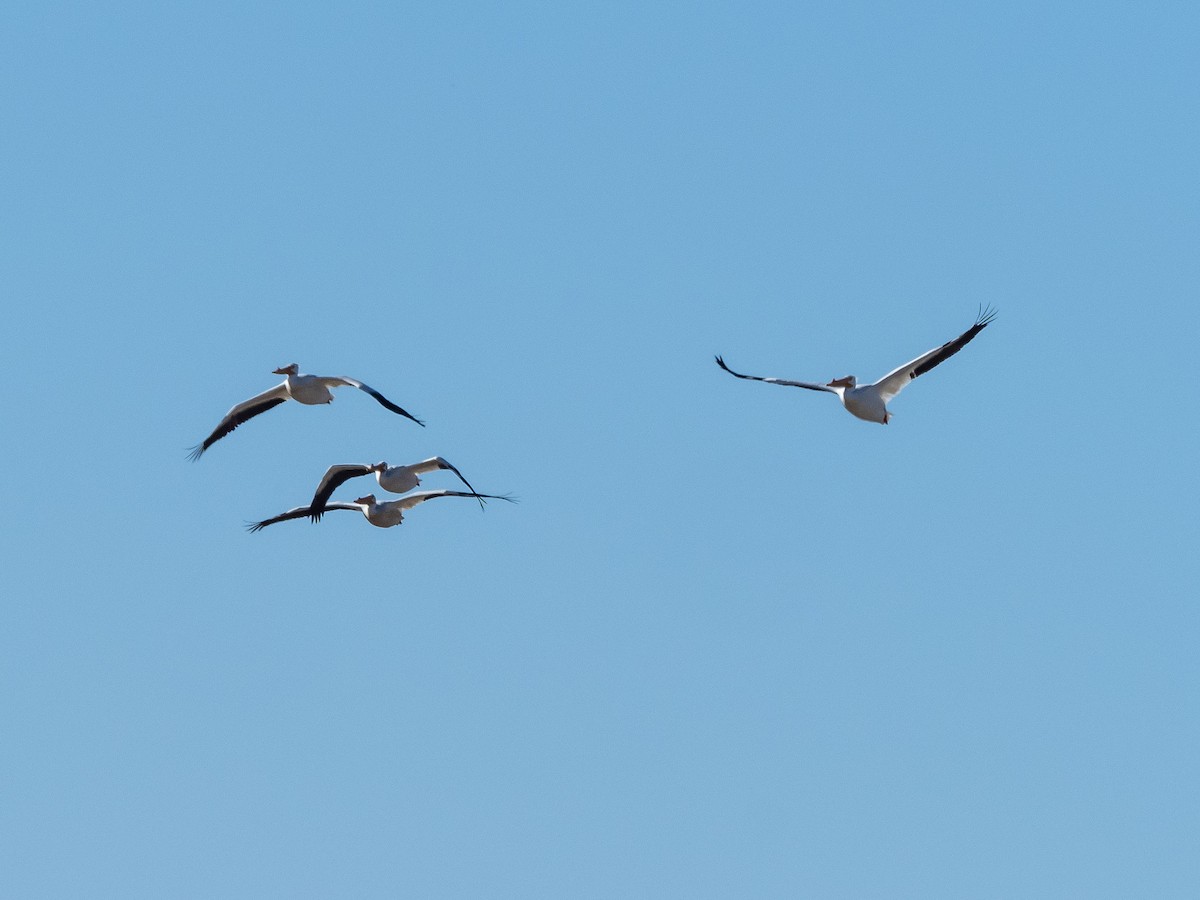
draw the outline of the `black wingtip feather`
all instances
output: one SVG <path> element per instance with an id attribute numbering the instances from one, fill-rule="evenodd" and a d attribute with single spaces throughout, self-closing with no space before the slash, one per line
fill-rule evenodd
<path id="1" fill-rule="evenodd" d="M 975 324 L 961 335 L 945 344 L 940 348 L 940 352 L 913 369 L 910 377 L 915 378 L 931 370 L 957 353 L 986 327 L 995 318 L 996 312 L 990 305 L 979 310 Z"/>
<path id="2" fill-rule="evenodd" d="M 493 495 L 481 494 L 474 492 L 465 492 L 447 491 L 446 496 L 473 497 L 483 500 L 483 498 L 501 500 L 515 504 L 519 502 L 517 498 L 509 494 L 499 495 Z"/>
<path id="3" fill-rule="evenodd" d="M 452 471 L 467 487 L 471 492 L 475 493 L 479 501 L 482 510 L 485 510 L 486 501 L 477 493 L 473 487 L 455 466 L 450 463 L 446 460 L 439 457 L 439 468 Z"/>
<path id="4" fill-rule="evenodd" d="M 369 394 L 388 410 L 409 419 L 422 427 L 425 427 L 425 423 L 388 399 L 377 390 L 360 383 L 361 388 Z"/>
<path id="5" fill-rule="evenodd" d="M 737 377 L 742 377 L 728 366 L 721 355 L 716 355 L 714 358 L 716 363 L 720 368 L 728 373 Z"/>
<path id="6" fill-rule="evenodd" d="M 980 308 L 975 325 L 975 327 L 981 329 L 989 324 L 995 317 L 997 312 L 990 304 Z"/>

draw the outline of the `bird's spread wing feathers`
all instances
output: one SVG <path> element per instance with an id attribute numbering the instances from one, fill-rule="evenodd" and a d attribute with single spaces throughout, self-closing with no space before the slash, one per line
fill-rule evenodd
<path id="1" fill-rule="evenodd" d="M 389 400 L 376 390 L 361 381 L 345 376 L 326 377 L 326 383 L 333 386 L 340 385 L 351 386 L 360 389 L 372 396 L 383 406 L 390 411 L 408 418 L 423 427 L 425 423 Z"/>
<path id="2" fill-rule="evenodd" d="M 473 495 L 477 497 L 482 509 L 485 505 L 485 501 L 482 495 L 478 494 L 457 468 L 446 460 L 440 457 L 435 458 L 438 468 L 452 471 L 464 484 Z"/>
<path id="3" fill-rule="evenodd" d="M 234 430 L 244 422 L 284 402 L 287 398 L 286 382 L 242 402 L 231 408 L 211 434 L 200 444 L 193 448 L 190 456 L 193 460 L 197 459 L 214 443 Z"/>
<path id="4" fill-rule="evenodd" d="M 363 465 L 336 465 L 329 468 L 321 479 L 310 505 L 312 521 L 316 522 L 320 520 L 322 514 L 332 494 L 339 486 L 352 478 L 370 474 L 370 467 Z"/>
<path id="5" fill-rule="evenodd" d="M 780 379 L 778 378 L 747 375 L 736 372 L 728 367 L 721 356 L 715 356 L 716 363 L 724 370 L 735 377 L 750 380 L 755 380 L 771 384 L 797 387 L 821 392 L 837 393 L 835 390 L 825 385 Z"/>
<path id="6" fill-rule="evenodd" d="M 406 465 L 407 468 L 418 474 L 426 474 L 445 467 L 441 464 L 445 462 L 441 457 L 432 457 L 421 461 Z"/>
<path id="7" fill-rule="evenodd" d="M 874 384 L 886 404 L 914 379 L 935 367 L 958 352 L 992 321 L 996 312 L 989 307 L 981 310 L 973 326 L 954 339 L 914 359 L 890 372 Z"/>
<path id="8" fill-rule="evenodd" d="M 270 525 L 284 521 L 302 518 L 311 514 L 312 508 L 307 506 L 294 508 L 271 518 L 248 524 L 247 527 L 250 532 L 257 532 Z M 363 507 L 359 504 L 345 503 L 331 503 L 326 506 L 324 510 L 353 510 L 362 511 Z"/>
<path id="9" fill-rule="evenodd" d="M 504 500 L 508 502 L 517 502 L 515 498 L 507 495 L 492 495 L 450 490 L 435 490 L 416 492 L 406 495 L 391 503 L 399 504 L 401 509 L 410 509 L 427 500 L 445 496 L 460 497 L 471 497 Z"/>
<path id="10" fill-rule="evenodd" d="M 475 490 L 456 467 L 448 461 L 441 457 L 433 457 L 406 466 L 416 474 L 424 474 L 439 470 L 448 470 L 453 472 L 471 492 L 475 494 Z M 480 496 L 479 501 L 482 509 L 485 505 L 485 501 Z"/>

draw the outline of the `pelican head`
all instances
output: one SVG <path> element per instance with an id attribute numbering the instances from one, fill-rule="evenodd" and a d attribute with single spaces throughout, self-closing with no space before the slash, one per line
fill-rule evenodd
<path id="1" fill-rule="evenodd" d="M 299 372 L 298 364 L 294 363 L 273 370 L 273 374 L 282 375 L 297 375 Z"/>
<path id="2" fill-rule="evenodd" d="M 856 388 L 856 376 L 850 375 L 842 378 L 833 380 L 827 384 L 828 387 L 852 389 Z"/>
<path id="3" fill-rule="evenodd" d="M 372 506 L 376 505 L 376 498 L 372 493 L 356 499 L 353 503 L 360 504 L 364 504 L 368 506 Z"/>
<path id="4" fill-rule="evenodd" d="M 385 461 L 381 461 L 369 466 L 368 469 L 371 472 L 383 472 L 388 468 L 388 464 Z"/>

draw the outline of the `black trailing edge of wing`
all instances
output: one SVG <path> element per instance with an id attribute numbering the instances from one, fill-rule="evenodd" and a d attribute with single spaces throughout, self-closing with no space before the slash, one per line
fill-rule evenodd
<path id="1" fill-rule="evenodd" d="M 202 454 L 214 443 L 233 431 L 239 426 L 250 419 L 265 412 L 286 401 L 287 397 L 278 397 L 265 401 L 258 405 L 246 409 L 222 422 L 203 442 L 192 449 L 189 458 L 194 461 L 199 459 Z"/>

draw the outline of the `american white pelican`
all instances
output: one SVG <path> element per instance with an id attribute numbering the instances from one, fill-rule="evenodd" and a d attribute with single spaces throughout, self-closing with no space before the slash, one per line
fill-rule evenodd
<path id="1" fill-rule="evenodd" d="M 403 512 L 427 500 L 442 497 L 469 497 L 505 500 L 509 502 L 517 502 L 514 498 L 502 495 L 490 495 L 449 490 L 419 492 L 405 496 L 393 501 L 377 502 L 373 494 L 356 499 L 353 503 L 334 502 L 326 505 L 324 510 L 356 510 L 362 512 L 370 524 L 383 528 L 392 527 L 401 523 L 403 519 Z M 274 517 L 247 525 L 249 531 L 256 532 L 270 525 L 287 520 L 303 518 L 312 515 L 312 507 L 305 506 L 292 509 Z"/>
<path id="2" fill-rule="evenodd" d="M 349 479 L 374 473 L 381 488 L 391 493 L 404 494 L 421 484 L 420 475 L 441 469 L 453 471 L 471 492 L 473 488 L 457 468 L 441 457 L 433 457 L 410 465 L 390 466 L 384 461 L 371 465 L 336 465 L 329 468 L 321 479 L 310 505 L 313 522 L 319 521 L 333 492 Z M 484 506 L 484 500 L 480 497 L 480 506 Z"/>
<path id="3" fill-rule="evenodd" d="M 410 419 L 423 427 L 423 422 L 389 400 L 376 390 L 358 380 L 343 376 L 317 376 L 300 373 L 298 365 L 294 363 L 274 370 L 273 374 L 283 375 L 287 377 L 282 384 L 238 404 L 229 411 L 214 430 L 203 442 L 192 449 L 190 458 L 196 460 L 214 443 L 250 419 L 289 399 L 293 399 L 305 405 L 318 405 L 332 402 L 333 396 L 330 387 L 351 386 L 367 392 L 387 409 Z"/>
<path id="4" fill-rule="evenodd" d="M 995 313 L 990 307 L 981 310 L 973 326 L 956 338 L 893 370 L 873 384 L 858 386 L 854 375 L 836 379 L 826 384 L 820 384 L 754 376 L 737 373 L 728 367 L 721 356 L 714 357 L 722 369 L 739 378 L 833 393 L 840 399 L 847 411 L 861 419 L 886 425 L 892 416 L 886 404 L 915 378 L 932 369 L 959 351 L 993 320 Z"/>

